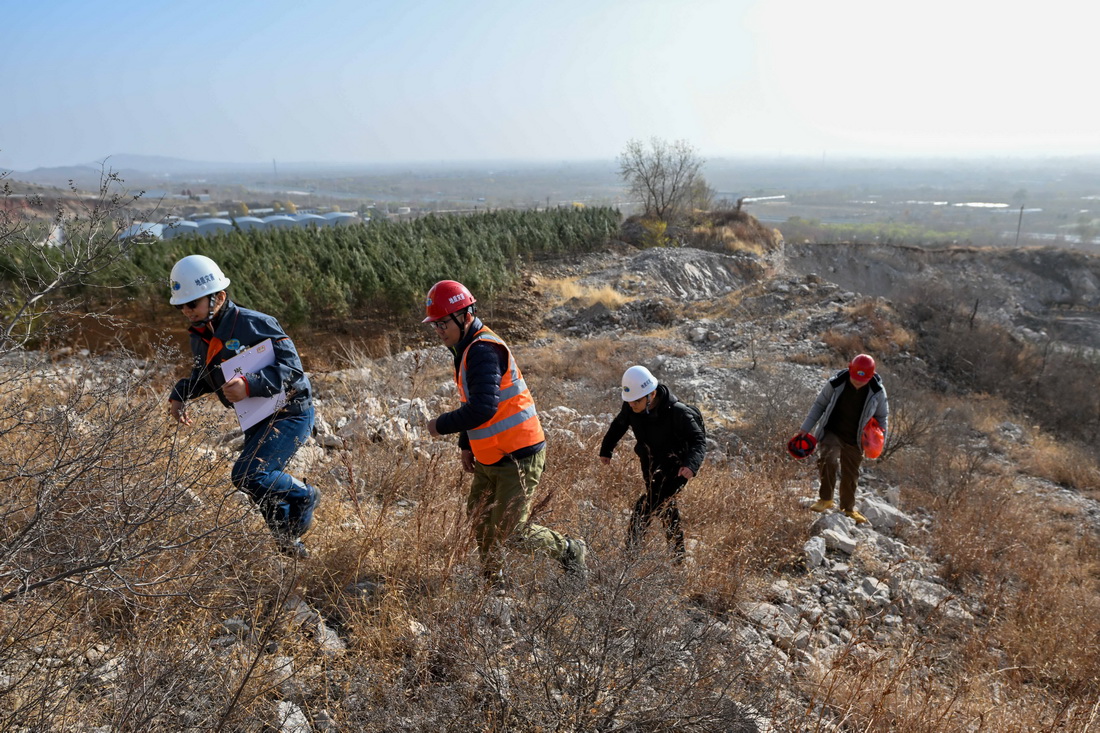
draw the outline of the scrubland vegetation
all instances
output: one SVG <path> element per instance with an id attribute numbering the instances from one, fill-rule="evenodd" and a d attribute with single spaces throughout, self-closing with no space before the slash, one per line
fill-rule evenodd
<path id="1" fill-rule="evenodd" d="M 551 562 L 508 554 L 509 586 L 502 596 L 481 582 L 462 505 L 468 481 L 450 447 L 398 440 L 348 442 L 309 477 L 325 491 L 305 562 L 280 556 L 259 516 L 230 489 L 227 416 L 212 399 L 199 406 L 195 430 L 169 425 L 162 406 L 180 354 L 53 361 L 39 352 L 4 349 L 0 408 L 0 729 L 36 731 L 261 731 L 279 727 L 291 701 L 317 731 L 753 731 L 767 718 L 775 731 L 1088 731 L 1100 726 L 1100 548 L 1094 516 L 1068 496 L 1097 500 L 1098 364 L 1090 352 L 1031 347 L 941 296 L 883 307 L 867 300 L 843 311 L 855 328 L 819 333 L 835 364 L 864 349 L 882 354 L 894 410 L 886 457 L 869 468 L 875 486 L 898 489 L 904 509 L 930 522 L 898 531 L 901 539 L 932 554 L 950 587 L 980 611 L 967 621 L 943 612 L 914 620 L 888 639 L 871 633 L 869 619 L 855 618 L 843 652 L 809 665 L 776 665 L 741 633 L 740 603 L 762 597 L 776 580 L 805 578 L 800 551 L 811 522 L 797 500 L 813 493 L 811 471 L 779 450 L 814 395 L 796 388 L 774 364 L 753 362 L 758 398 L 742 405 L 736 420 L 708 413 L 715 449 L 681 498 L 690 552 L 685 565 L 672 565 L 655 528 L 643 552 L 624 553 L 627 514 L 641 484 L 628 450 L 606 469 L 594 460 L 623 362 L 645 362 L 689 347 L 669 343 L 669 322 L 619 337 L 553 338 L 512 344 L 555 437 L 535 516 L 589 542 L 591 574 L 586 585 L 571 581 Z M 372 298 L 410 299 L 449 264 L 472 263 L 465 248 L 493 227 L 527 226 L 526 234 L 500 234 L 501 254 L 485 259 L 519 272 L 506 243 L 544 234 L 544 252 L 569 253 L 611 225 L 607 213 L 552 214 L 546 226 L 512 214 L 381 228 L 377 244 L 412 249 L 362 256 L 382 290 L 349 292 L 339 269 L 351 255 L 310 265 L 314 243 L 287 239 L 272 244 L 239 234 L 206 243 L 250 305 L 304 318 L 310 307 L 278 300 L 300 267 L 335 280 L 313 296 L 353 312 Z M 369 382 L 316 373 L 319 404 L 390 410 L 389 398 L 433 399 L 450 377 L 443 353 L 417 352 L 347 364 L 370 372 Z M 131 262 L 154 288 L 181 251 L 141 246 Z M 508 281 L 472 271 L 488 310 L 505 314 Z M 747 291 L 705 306 L 709 316 L 759 317 Z M 399 270 L 418 243 L 438 243 L 439 262 Z M 551 292 L 617 307 L 611 294 L 572 288 L 567 279 Z M 670 322 L 692 316 L 690 304 L 667 303 Z"/>
<path id="2" fill-rule="evenodd" d="M 756 709 L 783 730 L 826 730 L 839 720 L 844 730 L 1088 730 L 1100 670 L 1091 646 L 1100 631 L 1097 542 L 1078 509 L 1023 492 L 1015 464 L 997 459 L 994 426 L 1008 416 L 1007 404 L 993 397 L 948 397 L 914 389 L 896 373 L 896 453 L 873 469 L 878 479 L 902 487 L 904 504 L 934 517 L 930 533 L 905 539 L 929 547 L 957 591 L 978 598 L 985 612 L 970 624 L 935 615 L 896 644 L 858 635 L 816 678 L 772 668 L 737 638 L 737 603 L 759 597 L 776 577 L 797 577 L 808 523 L 789 485 L 811 485 L 803 470 L 773 449 L 781 435 L 763 401 L 748 409 L 738 435 L 748 445 L 738 458 L 715 456 L 682 497 L 692 557 L 684 567 L 671 566 L 655 530 L 645 553 L 623 554 L 627 510 L 640 486 L 629 456 L 597 476 L 594 457 L 603 425 L 553 420 L 575 432 L 575 442 L 556 440 L 538 501 L 541 519 L 588 540 L 594 558 L 587 586 L 569 585 L 552 562 L 509 555 L 510 595 L 499 597 L 481 583 L 462 508 L 467 479 L 447 450 L 433 456 L 393 443 L 357 443 L 332 462 L 323 506 L 309 539 L 315 558 L 294 565 L 277 554 L 260 518 L 228 489 L 228 448 L 210 449 L 225 428 L 222 410 L 204 404 L 199 431 L 185 432 L 164 421 L 159 398 L 170 380 L 153 362 L 90 362 L 95 374 L 26 363 L 22 373 L 9 362 L 0 436 L 5 495 L 0 651 L 4 685 L 0 714 L 5 730 L 261 730 L 285 699 L 352 730 L 753 730 L 749 710 Z M 597 341 L 520 349 L 544 403 L 586 409 L 613 381 L 625 356 L 651 357 L 642 341 Z M 357 405 L 381 391 L 422 398 L 447 379 L 445 363 L 433 359 L 417 369 L 371 362 L 376 380 L 368 390 L 319 380 L 322 399 Z M 288 599 L 302 598 L 348 641 L 338 653 L 323 646 Z M 1032 461 L 1062 462 L 1048 434 L 1035 431 Z M 1083 455 L 1077 469 L 1090 496 L 1095 490 L 1096 461 Z M 806 395 L 785 395 L 774 381 L 781 410 L 798 415 Z"/>
<path id="3" fill-rule="evenodd" d="M 369 308 L 402 313 L 420 304 L 425 285 L 443 279 L 459 279 L 475 291 L 489 295 L 515 284 L 523 258 L 584 252 L 607 240 L 618 224 L 618 213 L 606 208 L 563 208 L 543 212 L 506 210 L 474 216 L 430 216 L 407 222 L 372 222 L 369 226 L 236 232 L 209 238 L 186 238 L 136 245 L 131 254 L 132 269 L 107 272 L 104 277 L 135 284 L 134 293 L 144 302 L 159 304 L 163 295 L 164 278 L 174 262 L 188 254 L 203 254 L 214 257 L 227 272 L 233 272 L 234 297 L 264 312 L 277 312 L 287 325 L 336 322 Z"/>

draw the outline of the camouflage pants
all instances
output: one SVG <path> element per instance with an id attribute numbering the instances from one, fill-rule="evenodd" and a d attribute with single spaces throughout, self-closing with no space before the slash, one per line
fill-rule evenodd
<path id="1" fill-rule="evenodd" d="M 563 534 L 528 521 L 533 497 L 545 465 L 545 448 L 532 455 L 521 459 L 508 459 L 498 464 L 488 466 L 475 461 L 473 482 L 467 499 L 467 514 L 471 520 L 484 570 L 490 576 L 500 569 L 500 549 L 505 544 L 529 554 L 541 554 L 560 560 L 566 551 L 567 542 Z"/>

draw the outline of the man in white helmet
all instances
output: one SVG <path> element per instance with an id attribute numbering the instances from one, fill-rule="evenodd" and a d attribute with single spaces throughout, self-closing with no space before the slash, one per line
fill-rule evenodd
<path id="1" fill-rule="evenodd" d="M 682 560 L 684 553 L 684 538 L 675 497 L 682 487 L 697 474 L 705 457 L 706 436 L 701 414 L 697 409 L 682 402 L 644 366 L 631 366 L 623 375 L 621 385 L 622 407 L 603 438 L 599 455 L 604 464 L 610 464 L 614 449 L 629 427 L 636 438 L 635 451 L 639 458 L 646 489 L 635 504 L 630 525 L 629 544 L 636 544 L 655 514 L 659 516 L 665 525 L 667 538 L 673 545 L 677 560 Z"/>
<path id="2" fill-rule="evenodd" d="M 256 501 L 281 550 L 297 557 L 309 556 L 300 538 L 309 528 L 321 496 L 320 491 L 283 471 L 299 446 L 310 437 L 314 420 L 311 386 L 294 345 L 274 317 L 240 307 L 230 300 L 226 291 L 231 282 L 211 258 L 192 254 L 178 261 L 172 270 L 170 280 L 170 301 L 189 321 L 190 344 L 194 362 L 190 375 L 176 384 L 169 397 L 169 413 L 179 424 L 192 425 L 186 402 L 213 392 L 227 408 L 248 397 L 272 397 L 285 390 L 287 402 L 283 408 L 245 431 L 245 444 L 230 474 L 233 484 Z M 267 339 L 271 339 L 275 356 L 274 364 L 226 381 L 219 364 Z"/>

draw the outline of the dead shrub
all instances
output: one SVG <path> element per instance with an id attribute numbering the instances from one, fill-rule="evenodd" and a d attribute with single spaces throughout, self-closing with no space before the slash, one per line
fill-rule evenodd
<path id="1" fill-rule="evenodd" d="M 1034 575 L 1026 578 L 1018 591 L 1012 594 L 1004 606 L 1004 621 L 998 628 L 997 636 L 1015 668 L 1013 676 L 1024 684 L 1039 683 L 1056 687 L 1068 698 L 1096 697 L 1100 692 L 1100 662 L 1094 652 L 1094 644 L 1100 640 L 1100 595 L 1096 586 L 1097 547 L 1077 544 L 1035 562 Z"/>
<path id="2" fill-rule="evenodd" d="M 1019 527 L 1026 526 L 1029 510 L 1014 500 L 1010 482 L 1002 478 L 972 478 L 968 476 L 953 481 L 965 485 L 965 490 L 939 494 L 930 501 L 939 521 L 932 542 L 935 555 L 944 561 L 945 577 L 969 588 L 994 583 L 1005 577 L 1001 569 L 1007 560 L 1016 560 L 1022 548 Z M 954 468 L 961 473 L 966 469 Z"/>
<path id="3" fill-rule="evenodd" d="M 797 500 L 801 494 L 789 488 L 798 471 L 793 462 L 777 456 L 773 459 L 762 459 L 735 477 L 730 475 L 728 466 L 706 467 L 683 490 L 680 502 L 688 543 L 699 542 L 695 551 L 696 565 L 687 580 L 688 588 L 706 607 L 721 615 L 747 597 L 748 591 L 756 587 L 777 568 L 791 569 L 797 566 L 800 549 L 806 540 L 806 526 L 798 518 Z"/>
<path id="4" fill-rule="evenodd" d="M 850 358 L 856 354 L 868 352 L 870 349 L 866 335 L 860 332 L 852 331 L 839 331 L 831 329 L 821 335 L 821 340 L 835 352 L 842 355 L 846 358 Z"/>
<path id="5" fill-rule="evenodd" d="M 210 619 L 227 611 L 254 607 L 256 598 L 297 583 L 277 558 L 269 532 L 251 504 L 240 501 L 228 481 L 228 460 L 210 459 L 207 413 L 196 410 L 197 428 L 189 432 L 169 425 L 159 396 L 146 383 L 156 365 L 120 357 L 107 363 L 75 363 L 62 368 L 30 361 L 6 372 L 0 407 L 0 473 L 7 488 L 0 512 L 0 622 L 4 640 L 0 661 L 6 670 L 25 670 L 13 678 L 0 705 L 0 728 L 31 725 L 40 730 L 76 729 L 76 720 L 122 730 L 171 728 L 180 717 L 194 716 L 196 728 L 216 729 L 218 721 L 233 718 L 223 681 L 228 670 L 209 644 Z M 30 389 L 53 375 L 54 390 Z M 152 685 L 165 695 L 148 695 Z"/>
<path id="6" fill-rule="evenodd" d="M 685 242 L 688 246 L 720 252 L 738 252 L 751 254 L 755 256 L 763 256 L 775 250 L 782 243 L 782 238 L 776 230 L 765 227 L 753 216 L 742 210 L 727 209 L 715 211 L 694 213 L 692 226 L 686 231 Z"/>
<path id="7" fill-rule="evenodd" d="M 624 371 L 633 364 L 652 364 L 654 358 L 663 352 L 655 339 L 642 339 L 627 337 L 615 339 L 604 337 L 555 343 L 551 346 L 541 346 L 516 354 L 525 376 L 534 389 L 533 393 L 540 410 L 545 411 L 556 405 L 580 405 L 595 406 L 598 411 L 617 412 L 621 404 L 619 385 Z M 606 407 L 599 407 L 599 403 L 605 400 Z"/>
<path id="8" fill-rule="evenodd" d="M 627 438 L 609 467 L 595 458 L 606 421 L 587 416 L 617 411 L 621 370 L 682 347 L 627 336 L 517 345 L 517 354 L 547 419 L 549 462 L 535 501 L 534 520 L 589 542 L 588 585 L 571 585 L 551 558 L 506 554 L 508 586 L 499 596 L 482 580 L 463 505 L 468 483 L 453 446 L 355 443 L 331 459 L 321 481 L 326 497 L 308 541 L 315 557 L 296 565 L 275 554 L 263 521 L 228 488 L 229 452 L 219 442 L 227 415 L 211 403 L 194 432 L 167 428 L 157 410 L 164 390 L 144 392 L 147 375 L 83 392 L 84 375 L 52 393 L 7 381 L 0 396 L 0 464 L 7 489 L 0 499 L 0 594 L 16 594 L 0 603 L 0 665 L 11 683 L 0 698 L 0 727 L 66 731 L 93 724 L 114 730 L 264 730 L 287 701 L 349 730 L 754 730 L 747 706 L 769 711 L 777 730 L 848 728 L 876 731 L 1087 729 L 1100 675 L 1092 650 L 1099 633 L 1096 541 L 1068 511 L 1023 492 L 1003 468 L 1016 446 L 990 435 L 1007 418 L 1010 401 L 948 388 L 899 359 L 886 377 L 893 410 L 889 459 L 874 463 L 874 474 L 901 488 L 903 509 L 931 518 L 931 530 L 898 530 L 905 540 L 931 550 L 954 586 L 973 595 L 975 619 L 963 629 L 935 616 L 876 639 L 859 627 L 851 644 L 834 658 L 778 671 L 755 665 L 737 640 L 737 606 L 782 576 L 804 573 L 799 557 L 810 523 L 797 501 L 816 493 L 814 463 L 790 460 L 781 449 L 820 384 L 794 391 L 782 366 L 761 366 L 738 430 L 745 452 L 734 462 L 714 455 L 679 496 L 689 557 L 675 566 L 658 524 L 636 552 L 624 546 L 630 509 L 644 486 Z M 437 349 L 369 363 L 370 377 L 319 376 L 334 399 L 361 406 L 372 392 L 444 401 L 436 391 L 450 379 L 448 355 Z M 285 601 L 302 597 L 348 645 L 342 652 L 322 650 L 312 628 L 290 620 Z M 1050 477 L 1081 454 L 1056 450 L 1041 437 L 1029 448 Z M 853 317 L 871 322 L 881 312 L 858 303 Z M 1086 487 L 1088 470 L 1065 477 Z"/>
<path id="9" fill-rule="evenodd" d="M 886 302 L 879 299 L 868 299 L 857 303 L 850 308 L 848 314 L 854 326 L 858 329 L 867 333 L 869 353 L 886 355 L 909 351 L 915 342 L 914 336 L 901 325 L 899 316 Z"/>
<path id="10" fill-rule="evenodd" d="M 850 327 L 843 330 L 831 329 L 822 334 L 821 340 L 847 359 L 859 353 L 869 353 L 879 358 L 908 351 L 912 348 L 915 342 L 914 335 L 901 325 L 899 317 L 888 304 L 879 299 L 863 299 L 845 309 L 846 315 L 851 323 Z"/>
<path id="11" fill-rule="evenodd" d="M 1100 491 L 1100 467 L 1094 450 L 1078 444 L 1060 440 L 1043 433 L 1038 433 L 1019 452 L 1020 467 L 1029 474 L 1046 479 L 1063 486 L 1083 491 Z"/>
<path id="12" fill-rule="evenodd" d="M 981 392 L 1004 397 L 1050 431 L 1088 443 L 1100 435 L 1100 395 L 1094 387 L 1100 378 L 1100 360 L 1089 351 L 1056 349 L 1050 344 L 1035 344 L 1023 341 L 1010 330 L 980 316 L 977 302 L 967 307 L 949 292 L 927 289 L 919 291 L 905 306 L 911 329 L 919 339 L 916 350 L 944 382 L 944 388 L 961 392 Z"/>
<path id="13" fill-rule="evenodd" d="M 597 287 L 580 284 L 577 277 L 570 278 L 541 280 L 539 285 L 547 291 L 557 297 L 559 304 L 569 301 L 575 301 L 583 307 L 587 307 L 599 303 L 611 310 L 617 309 L 633 299 L 608 285 Z"/>
<path id="14" fill-rule="evenodd" d="M 786 456 L 785 447 L 787 440 L 794 434 L 817 394 L 820 384 L 806 390 L 793 389 L 788 372 L 771 364 L 763 364 L 755 370 L 754 386 L 750 398 L 742 401 L 743 409 L 738 427 L 739 436 L 756 456 Z"/>

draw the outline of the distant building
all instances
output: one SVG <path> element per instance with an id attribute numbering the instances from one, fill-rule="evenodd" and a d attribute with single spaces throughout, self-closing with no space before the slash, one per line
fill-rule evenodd
<path id="1" fill-rule="evenodd" d="M 196 221 L 198 234 L 204 236 L 215 233 L 233 231 L 233 224 L 231 220 L 223 218 L 209 218 Z"/>
<path id="2" fill-rule="evenodd" d="M 266 222 L 262 219 L 252 216 L 245 216 L 243 217 L 237 217 L 232 220 L 242 231 L 247 231 L 256 228 L 262 229 L 266 227 Z"/>
<path id="3" fill-rule="evenodd" d="M 360 217 L 357 213 L 343 212 L 330 212 L 322 215 L 332 226 L 344 225 L 360 221 Z"/>
<path id="4" fill-rule="evenodd" d="M 177 220 L 163 226 L 161 237 L 166 240 L 173 239 L 177 237 L 198 234 L 198 226 L 196 222 L 184 220 Z"/>
<path id="5" fill-rule="evenodd" d="M 292 228 L 299 225 L 292 216 L 283 214 L 276 214 L 263 217 L 263 221 L 268 229 L 273 229 Z"/>
<path id="6" fill-rule="evenodd" d="M 318 226 L 322 226 L 327 222 L 322 216 L 311 213 L 298 213 L 291 215 L 291 218 L 298 222 L 301 226 L 307 226 L 311 224 Z"/>
<path id="7" fill-rule="evenodd" d="M 245 231 L 256 229 L 273 229 L 344 226 L 369 221 L 369 217 L 361 217 L 355 212 L 329 212 L 323 215 L 304 213 L 290 215 L 278 214 L 262 217 L 248 216 L 232 218 L 226 216 L 223 211 L 223 216 L 208 217 L 193 221 L 178 219 L 163 224 L 138 222 L 129 227 L 118 235 L 119 240 L 142 236 L 157 239 L 169 240 L 184 236 L 209 236 L 216 233 L 232 231 L 236 228 Z"/>
<path id="8" fill-rule="evenodd" d="M 133 224 L 118 235 L 118 239 L 127 239 L 141 237 L 149 237 L 157 239 L 163 239 L 164 225 L 153 223 L 138 222 Z"/>

